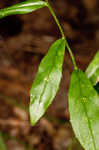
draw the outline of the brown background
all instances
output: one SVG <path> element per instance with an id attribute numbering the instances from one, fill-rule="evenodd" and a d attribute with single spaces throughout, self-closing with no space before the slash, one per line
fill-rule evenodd
<path id="1" fill-rule="evenodd" d="M 60 88 L 55 99 L 53 103 L 48 110 L 46 114 L 39 122 L 35 127 L 31 127 L 27 111 L 29 102 L 29 92 L 39 64 L 41 60 L 48 50 L 48 49 L 53 42 L 60 37 L 59 31 L 54 21 L 47 8 L 43 8 L 30 14 L 24 15 L 10 16 L 0 20 L 0 128 L 3 134 L 8 150 L 24 150 L 30 148 L 29 150 L 67 150 L 72 141 L 73 133 L 70 125 L 69 124 L 69 115 L 67 105 L 67 93 L 69 85 L 70 76 L 72 72 L 73 68 L 71 60 L 69 55 L 66 49 L 66 53 L 63 68 L 63 76 Z M 62 25 L 69 44 L 73 52 L 77 62 L 77 64 L 84 72 L 87 67 L 89 63 L 99 47 L 99 4 L 98 0 L 51 0 L 49 1 L 52 6 Z M 22 1 L 16 0 L 12 1 L 8 0 L 0 1 L 0 8 L 3 8 Z M 73 146 L 77 148 L 78 144 L 77 143 Z M 23 108 L 25 105 L 25 110 Z M 75 148 L 72 149 L 75 150 Z"/>

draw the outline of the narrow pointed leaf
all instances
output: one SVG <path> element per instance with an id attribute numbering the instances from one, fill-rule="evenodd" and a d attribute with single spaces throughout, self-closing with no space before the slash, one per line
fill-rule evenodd
<path id="1" fill-rule="evenodd" d="M 95 85 L 99 82 L 99 51 L 98 51 L 93 59 L 89 65 L 86 71 L 86 73 L 88 77 L 94 86 Z"/>
<path id="2" fill-rule="evenodd" d="M 0 12 L 0 18 L 1 18 L 5 17 L 9 15 L 22 14 L 26 14 L 41 8 L 45 6 L 46 6 L 46 2 L 45 2 L 41 0 L 35 0 L 31 1 L 27 1 L 19 3 L 15 5 L 11 6 L 7 8 L 1 9 Z"/>
<path id="3" fill-rule="evenodd" d="M 82 146 L 83 146 L 85 150 L 99 150 L 99 96 L 95 89 L 93 87 L 91 83 L 85 74 L 80 70 L 76 70 L 72 73 L 70 85 L 68 98 L 69 100 L 69 104 L 70 120 L 74 131 L 77 138 L 80 142 Z"/>
<path id="4" fill-rule="evenodd" d="M 59 39 L 52 45 L 47 54 L 43 59 L 41 62 L 40 66 L 33 84 L 32 88 L 30 92 L 30 109 L 29 107 L 31 123 L 33 126 L 42 116 L 44 114 L 48 107 L 52 102 L 53 98 L 55 97 L 56 93 L 58 90 L 60 82 L 62 75 L 62 66 L 64 57 L 65 47 L 65 39 Z"/>

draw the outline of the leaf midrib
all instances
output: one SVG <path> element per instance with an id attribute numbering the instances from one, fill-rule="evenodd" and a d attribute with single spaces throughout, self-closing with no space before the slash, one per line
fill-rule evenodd
<path id="1" fill-rule="evenodd" d="M 55 62 L 57 54 L 56 56 L 57 52 L 57 51 L 56 49 L 55 55 L 55 59 L 53 59 L 53 62 L 50 68 L 52 69 L 49 69 L 48 76 L 47 80 L 46 79 L 43 90 L 39 99 L 39 103 L 40 103 L 43 96 L 45 90 L 47 86 L 47 82 L 49 81 L 46 81 L 49 80 L 50 76 L 51 71 L 52 73 L 53 67 L 51 67 L 55 65 L 53 65 Z M 58 47 L 60 47 L 61 43 L 60 43 Z M 57 49 L 58 49 L 58 48 L 57 47 Z"/>
<path id="2" fill-rule="evenodd" d="M 81 102 L 83 106 L 87 119 L 88 123 L 89 130 L 92 137 L 92 139 L 95 150 L 97 150 L 96 147 L 96 145 L 93 132 L 92 131 L 90 120 L 89 116 L 88 116 L 85 104 L 82 102 L 82 99 Z M 81 81 L 79 76 L 78 74 L 78 78 L 79 82 L 78 81 L 79 84 L 80 94 L 83 95 L 82 93 L 81 86 L 80 87 Z"/>

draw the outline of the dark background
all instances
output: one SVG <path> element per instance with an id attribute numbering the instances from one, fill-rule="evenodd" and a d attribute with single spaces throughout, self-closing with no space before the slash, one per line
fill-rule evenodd
<path id="1" fill-rule="evenodd" d="M 8 150 L 68 150 L 68 148 L 72 142 L 74 136 L 71 127 L 69 123 L 69 116 L 67 104 L 67 95 L 69 84 L 71 74 L 73 70 L 73 66 L 69 55 L 67 49 L 66 52 L 63 68 L 63 78 L 61 83 L 60 88 L 55 99 L 53 103 L 48 110 L 45 116 L 39 121 L 35 127 L 31 127 L 30 125 L 28 113 L 29 95 L 29 91 L 31 87 L 32 83 L 37 71 L 38 66 L 41 60 L 48 50 L 48 49 L 53 42 L 61 36 L 55 22 L 49 12 L 47 8 L 43 8 L 30 14 L 24 15 L 18 15 L 10 16 L 0 20 L 0 132 L 1 130 Z M 69 44 L 73 52 L 77 62 L 77 65 L 84 71 L 95 54 L 99 47 L 99 0 L 48 0 L 52 6 L 62 25 Z M 13 1 L 9 0 L 2 0 L 0 3 L 0 8 L 6 7 L 22 1 L 16 0 Z M 78 150 L 79 145 L 76 140 L 72 150 Z"/>

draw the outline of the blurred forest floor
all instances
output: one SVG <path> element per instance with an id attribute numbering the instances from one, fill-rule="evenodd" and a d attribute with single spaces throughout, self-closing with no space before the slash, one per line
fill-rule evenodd
<path id="1" fill-rule="evenodd" d="M 8 150 L 82 150 L 78 143 L 74 138 L 74 135 L 71 126 L 69 122 L 69 118 L 67 96 L 70 78 L 73 68 L 71 60 L 68 52 L 66 53 L 63 68 L 63 76 L 60 88 L 54 101 L 43 118 L 39 121 L 35 127 L 31 127 L 30 125 L 28 113 L 29 97 L 29 91 L 31 87 L 32 83 L 37 71 L 38 66 L 41 60 L 48 50 L 49 46 L 57 39 L 61 36 L 58 29 L 47 8 L 44 8 L 30 14 L 24 15 L 10 16 L 0 20 L 0 130 L 5 141 Z M 87 67 L 89 63 L 99 47 L 99 0 L 49 0 L 64 29 L 64 31 L 70 46 L 75 56 L 78 65 L 84 72 Z M 22 1 L 16 0 L 13 1 L 9 0 L 0 1 L 0 9 Z"/>

